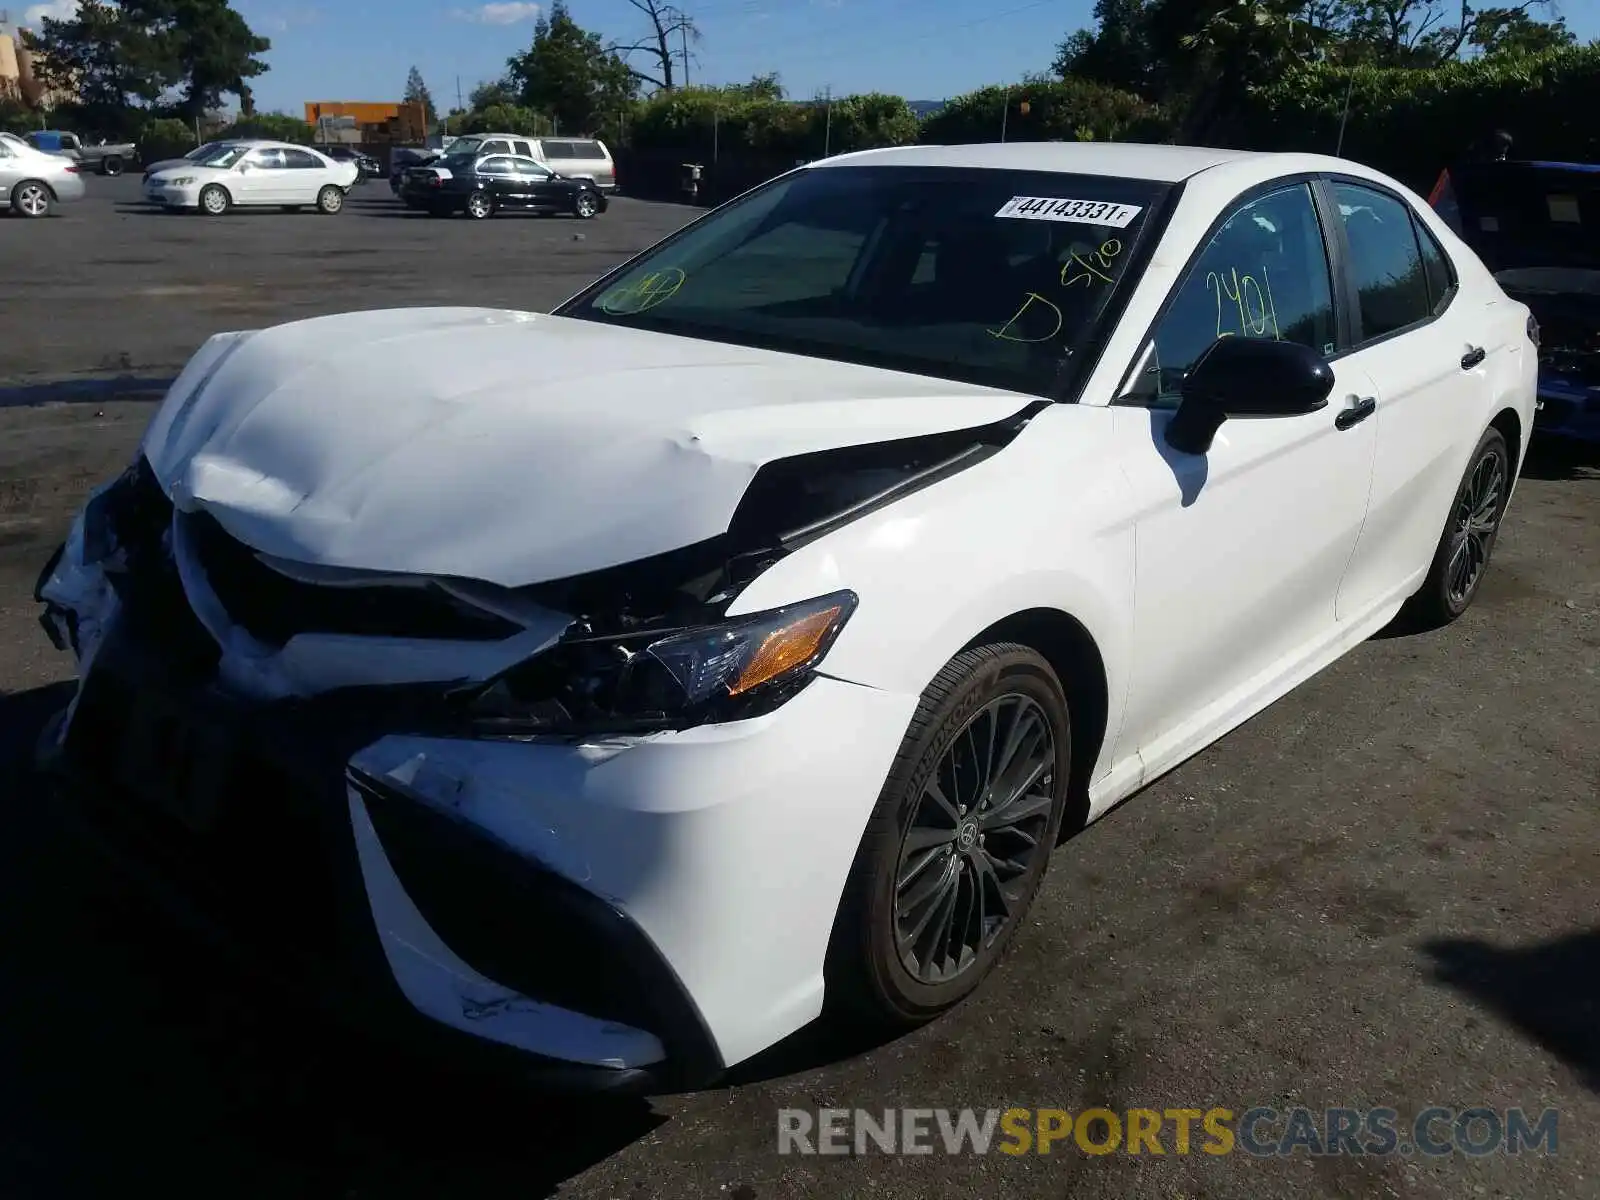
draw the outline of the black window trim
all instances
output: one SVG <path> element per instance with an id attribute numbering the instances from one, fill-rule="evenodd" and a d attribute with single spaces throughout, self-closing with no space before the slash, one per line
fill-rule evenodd
<path id="1" fill-rule="evenodd" d="M 1177 277 L 1117 379 L 1116 386 L 1122 387 L 1143 357 L 1162 322 L 1167 318 L 1197 265 L 1225 224 L 1243 207 L 1269 195 L 1296 187 L 1307 187 L 1319 226 L 1329 269 L 1330 299 L 1333 307 L 1336 351 L 1325 358 L 1331 364 L 1352 350 L 1354 308 L 1351 303 L 1347 251 L 1337 210 L 1323 172 L 1301 172 L 1264 181 L 1243 190 L 1222 207 L 1184 264 Z M 1158 405 L 1151 399 L 1113 394 L 1108 406 L 1170 411 L 1167 405 Z M 1173 208 L 1182 189 L 1180 184 L 1173 192 Z M 1163 234 L 1170 219 L 1170 211 L 1162 225 Z M 1153 244 L 1147 253 L 1153 255 Z"/>
<path id="2" fill-rule="evenodd" d="M 1442 306 L 1433 300 L 1431 283 L 1426 280 L 1426 266 L 1424 261 L 1424 279 L 1431 312 L 1424 318 L 1378 336 L 1367 338 L 1363 336 L 1358 288 L 1353 271 L 1349 269 L 1350 253 L 1344 225 L 1334 190 L 1335 185 L 1356 187 L 1372 192 L 1399 203 L 1408 214 L 1420 261 L 1422 257 L 1421 235 L 1432 236 L 1413 204 L 1401 193 L 1376 181 L 1341 173 L 1329 173 L 1322 176 L 1322 185 L 1326 192 L 1329 215 L 1333 218 L 1333 231 L 1341 249 L 1341 260 L 1345 267 L 1344 289 L 1352 316 L 1351 336 L 1347 347 L 1341 353 L 1356 353 L 1382 344 L 1394 338 L 1425 328 L 1441 318 L 1459 293 L 1459 273 L 1451 257 L 1437 238 L 1432 238 L 1444 257 L 1451 280 Z"/>

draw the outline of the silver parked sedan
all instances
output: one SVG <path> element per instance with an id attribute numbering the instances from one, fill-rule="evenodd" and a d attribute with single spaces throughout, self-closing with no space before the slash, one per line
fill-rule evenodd
<path id="1" fill-rule="evenodd" d="M 0 138 L 0 209 L 8 209 L 25 217 L 43 217 L 57 203 L 80 200 L 84 195 L 85 187 L 78 165 L 70 159 L 42 152 L 13 138 Z"/>

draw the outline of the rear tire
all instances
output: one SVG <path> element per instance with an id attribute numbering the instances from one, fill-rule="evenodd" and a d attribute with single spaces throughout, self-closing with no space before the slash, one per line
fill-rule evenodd
<path id="1" fill-rule="evenodd" d="M 118 156 L 110 156 L 101 161 L 100 174 L 107 176 L 119 176 L 123 173 L 124 167 L 123 160 Z"/>
<path id="2" fill-rule="evenodd" d="M 465 212 L 468 217 L 475 220 L 487 219 L 495 214 L 495 206 L 492 197 L 483 192 L 473 192 L 468 198 L 465 205 Z"/>
<path id="3" fill-rule="evenodd" d="M 1022 923 L 1041 882 L 1066 810 L 1071 760 L 1069 711 L 1061 683 L 1047 662 L 1029 647 L 999 642 L 962 652 L 946 666 L 924 692 L 865 831 L 842 898 L 827 957 L 828 1001 L 874 1027 L 901 1029 L 925 1023 L 960 1002 L 985 979 Z"/>
<path id="4" fill-rule="evenodd" d="M 317 195 L 316 206 L 319 212 L 324 215 L 337 215 L 344 207 L 345 193 L 342 189 L 334 185 L 325 185 Z"/>
<path id="5" fill-rule="evenodd" d="M 23 180 L 13 188 L 10 199 L 11 211 L 29 219 L 36 219 L 47 216 L 54 204 L 54 196 L 47 184 L 37 180 Z"/>
<path id="6" fill-rule="evenodd" d="M 1496 428 L 1487 429 L 1474 451 L 1456 494 L 1427 575 L 1420 589 L 1408 601 L 1402 616 L 1418 629 L 1438 628 L 1457 620 L 1474 601 L 1487 570 L 1511 488 L 1514 470 L 1505 438 Z"/>

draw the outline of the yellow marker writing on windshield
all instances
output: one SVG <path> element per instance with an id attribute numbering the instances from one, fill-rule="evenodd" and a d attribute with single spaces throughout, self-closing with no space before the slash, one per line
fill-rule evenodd
<path id="1" fill-rule="evenodd" d="M 1064 320 L 1062 312 L 1055 304 L 1036 293 L 1029 292 L 1014 316 L 999 329 L 986 330 L 989 335 L 1001 340 L 1023 343 L 1047 342 L 1059 334 Z M 1048 331 L 1035 335 L 1028 330 L 1041 328 L 1054 319 Z M 1040 305 L 1036 315 L 1025 322 L 1024 317 Z"/>
<path id="2" fill-rule="evenodd" d="M 1071 287 L 1081 283 L 1088 287 L 1095 280 L 1108 283 L 1112 282 L 1111 270 L 1115 259 L 1121 252 L 1122 245 L 1118 239 L 1109 239 L 1097 250 L 1084 255 L 1075 251 L 1061 269 L 1060 278 L 1063 286 Z"/>
<path id="3" fill-rule="evenodd" d="M 686 280 L 686 273 L 674 266 L 653 272 L 602 297 L 597 306 L 602 310 L 613 315 L 636 314 L 657 306 L 676 295 Z"/>

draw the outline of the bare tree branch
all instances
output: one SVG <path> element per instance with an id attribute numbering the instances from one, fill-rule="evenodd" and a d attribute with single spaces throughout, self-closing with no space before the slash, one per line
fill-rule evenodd
<path id="1" fill-rule="evenodd" d="M 646 54 L 657 68 L 657 76 L 628 67 L 635 77 L 668 91 L 675 86 L 675 59 L 687 56 L 686 46 L 689 40 L 700 42 L 701 34 L 694 20 L 680 8 L 663 0 L 627 0 L 650 24 L 650 31 L 641 42 L 628 46 L 616 46 L 614 51 L 623 57 L 633 53 Z M 674 50 L 672 42 L 677 37 L 683 50 Z"/>

